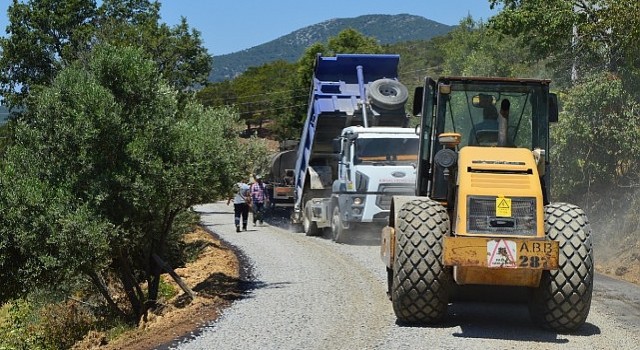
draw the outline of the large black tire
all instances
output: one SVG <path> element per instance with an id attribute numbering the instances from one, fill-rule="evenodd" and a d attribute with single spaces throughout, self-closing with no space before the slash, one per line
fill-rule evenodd
<path id="1" fill-rule="evenodd" d="M 591 232 L 591 227 L 584 211 L 575 205 L 564 203 L 551 203 L 545 207 L 545 229 L 548 239 L 559 241 L 559 270 L 544 271 L 539 287 L 533 290 L 532 296 L 529 304 L 530 315 L 534 322 L 544 328 L 563 333 L 574 331 L 585 323 L 590 310 L 593 286 L 594 268 Z"/>
<path id="2" fill-rule="evenodd" d="M 396 80 L 384 78 L 376 80 L 369 84 L 367 94 L 372 104 L 383 109 L 392 110 L 403 107 L 408 98 L 408 90 L 403 84 Z"/>
<path id="3" fill-rule="evenodd" d="M 334 208 L 331 222 L 332 238 L 335 242 L 340 243 L 347 243 L 347 232 L 348 230 L 343 227 L 339 206 L 338 208 L 337 204 Z"/>
<path id="4" fill-rule="evenodd" d="M 302 222 L 303 230 L 306 236 L 318 236 L 321 232 L 318 227 L 316 222 L 311 220 L 310 218 L 311 216 L 309 211 L 310 211 L 309 206 L 305 206 L 305 208 L 303 212 Z"/>
<path id="5" fill-rule="evenodd" d="M 449 218 L 445 208 L 437 202 L 427 199 L 416 199 L 404 204 L 398 214 L 396 222 L 396 239 L 395 256 L 391 280 L 391 298 L 394 311 L 399 322 L 406 324 L 434 324 L 442 320 L 446 315 L 449 296 L 452 288 L 452 278 L 451 269 L 444 266 L 442 261 L 443 247 L 443 238 L 449 234 Z"/>
<path id="6" fill-rule="evenodd" d="M 304 228 L 302 224 L 296 224 L 292 223 L 291 225 L 290 223 L 290 231 L 296 233 L 302 233 L 304 232 Z"/>

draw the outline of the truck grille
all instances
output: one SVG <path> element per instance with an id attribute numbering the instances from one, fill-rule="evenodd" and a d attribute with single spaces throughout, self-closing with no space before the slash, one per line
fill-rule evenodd
<path id="1" fill-rule="evenodd" d="M 407 186 L 407 184 L 381 184 L 378 188 L 378 192 L 384 194 L 378 194 L 376 197 L 376 206 L 384 210 L 390 210 L 392 196 L 397 195 L 415 195 L 415 188 L 411 186 Z"/>
<path id="2" fill-rule="evenodd" d="M 510 189 L 527 190 L 531 187 L 530 176 L 497 174 L 475 173 L 470 173 L 471 187 L 476 188 L 490 189 L 493 188 Z"/>
<path id="3" fill-rule="evenodd" d="M 496 217 L 496 196 L 469 196 L 467 200 L 467 211 L 468 215 L 467 228 L 467 233 L 482 234 L 491 234 L 528 235 L 535 236 L 537 219 L 536 208 L 536 199 L 532 197 L 510 197 L 511 201 L 511 217 Z"/>

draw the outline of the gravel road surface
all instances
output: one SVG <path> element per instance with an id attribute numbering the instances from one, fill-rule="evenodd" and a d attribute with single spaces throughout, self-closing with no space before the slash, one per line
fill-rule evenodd
<path id="1" fill-rule="evenodd" d="M 197 206 L 195 210 L 201 214 L 202 223 L 224 240 L 242 251 L 252 266 L 252 288 L 244 299 L 237 301 L 215 322 L 205 327 L 191 337 L 183 339 L 175 348 L 186 349 L 640 349 L 640 287 L 597 275 L 591 311 L 586 324 L 575 334 L 565 335 L 538 329 L 530 321 L 526 305 L 486 303 L 456 303 L 450 306 L 447 321 L 438 327 L 409 327 L 398 325 L 385 292 L 386 279 L 384 266 L 380 259 L 377 245 L 353 245 L 337 244 L 326 238 L 305 236 L 288 230 L 275 219 L 258 228 L 250 225 L 248 232 L 236 233 L 233 223 L 233 208 L 221 202 Z"/>

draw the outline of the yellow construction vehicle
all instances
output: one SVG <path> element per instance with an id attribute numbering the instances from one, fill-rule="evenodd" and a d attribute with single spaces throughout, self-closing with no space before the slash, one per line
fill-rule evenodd
<path id="1" fill-rule="evenodd" d="M 421 117 L 421 125 L 416 128 L 421 141 L 417 169 L 416 196 L 393 196 L 388 226 L 382 231 L 381 256 L 386 265 L 388 277 L 388 292 L 398 321 L 407 324 L 436 324 L 446 316 L 448 304 L 465 291 L 473 291 L 480 287 L 491 290 L 510 288 L 527 296 L 532 320 L 543 327 L 560 332 L 571 332 L 583 325 L 589 313 L 593 284 L 594 267 L 590 224 L 583 210 L 574 205 L 549 201 L 550 165 L 548 159 L 550 149 L 549 124 L 558 118 L 557 96 L 549 91 L 550 80 L 467 77 L 441 77 L 437 81 L 426 77 L 424 86 L 417 88 L 414 98 L 414 114 Z"/>

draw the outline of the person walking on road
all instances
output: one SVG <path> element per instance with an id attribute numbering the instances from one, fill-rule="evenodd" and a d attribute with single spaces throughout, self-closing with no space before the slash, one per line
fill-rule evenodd
<path id="1" fill-rule="evenodd" d="M 253 221 L 254 227 L 258 221 L 261 226 L 263 224 L 263 220 L 265 208 L 265 206 L 268 202 L 267 192 L 265 188 L 265 184 L 263 183 L 260 175 L 254 175 L 254 183 L 250 187 L 251 200 L 252 204 L 253 212 Z"/>
<path id="2" fill-rule="evenodd" d="M 234 208 L 234 221 L 236 228 L 236 232 L 240 232 L 240 224 L 242 218 L 242 230 L 246 231 L 247 229 L 249 207 L 251 200 L 250 191 L 250 187 L 247 183 L 240 182 L 235 185 L 236 189 L 236 192 L 233 198 Z M 229 205 L 232 198 L 228 198 L 227 205 Z"/>

